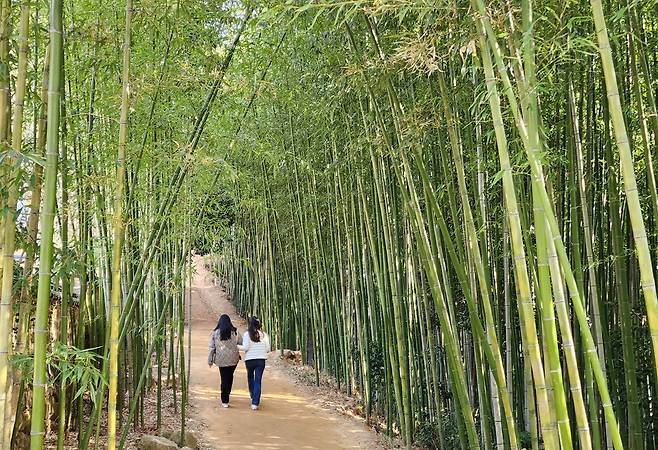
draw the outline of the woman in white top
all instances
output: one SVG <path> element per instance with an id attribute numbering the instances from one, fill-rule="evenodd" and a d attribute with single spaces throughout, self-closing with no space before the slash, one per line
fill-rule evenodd
<path id="1" fill-rule="evenodd" d="M 270 340 L 268 335 L 261 330 L 261 324 L 258 318 L 250 317 L 248 331 L 244 333 L 242 345 L 238 345 L 239 349 L 245 352 L 245 363 L 247 371 L 249 391 L 251 396 L 252 410 L 257 410 L 259 406 L 261 393 L 262 377 L 265 367 L 268 353 L 270 352 Z"/>

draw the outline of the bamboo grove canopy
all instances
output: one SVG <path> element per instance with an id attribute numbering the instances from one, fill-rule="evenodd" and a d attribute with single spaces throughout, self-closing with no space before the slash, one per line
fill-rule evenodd
<path id="1" fill-rule="evenodd" d="M 158 428 L 161 424 L 161 390 L 173 389 L 175 408 L 185 426 L 190 355 L 184 341 L 192 253 L 201 254 L 224 283 L 240 313 L 261 316 L 278 349 L 301 349 L 304 362 L 333 377 L 340 389 L 357 398 L 366 419 L 410 445 L 432 448 L 658 449 L 658 190 L 654 168 L 658 138 L 658 3 L 654 0 L 493 0 L 281 1 L 191 0 L 0 0 L 0 437 L 0 450 L 29 445 L 35 450 L 75 434 L 78 447 L 124 448 L 129 429 L 144 423 L 144 399 L 156 379 Z"/>

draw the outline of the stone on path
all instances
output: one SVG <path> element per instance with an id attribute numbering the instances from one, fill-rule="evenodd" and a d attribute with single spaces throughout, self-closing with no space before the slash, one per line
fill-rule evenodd
<path id="1" fill-rule="evenodd" d="M 140 439 L 139 446 L 139 450 L 178 450 L 178 445 L 174 442 L 164 437 L 160 436 L 145 435 Z"/>

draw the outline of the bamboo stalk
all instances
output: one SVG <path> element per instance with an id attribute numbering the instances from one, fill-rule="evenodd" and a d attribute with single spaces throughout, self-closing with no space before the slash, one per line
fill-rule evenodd
<path id="1" fill-rule="evenodd" d="M 116 432 L 117 396 L 119 353 L 119 330 L 122 299 L 121 268 L 125 226 L 124 209 L 126 178 L 126 148 L 128 137 L 128 124 L 130 105 L 130 84 L 131 76 L 130 72 L 131 50 L 132 19 L 133 11 L 132 0 L 127 0 L 125 10 L 125 23 L 123 49 L 123 64 L 121 106 L 118 152 L 116 163 L 116 184 L 114 198 L 113 236 L 112 263 L 112 286 L 110 316 L 109 359 L 108 416 L 107 445 L 108 450 L 114 450 L 116 446 Z"/>
<path id="2" fill-rule="evenodd" d="M 44 171 L 44 202 L 40 220 L 42 235 L 39 260 L 39 276 L 35 325 L 34 326 L 34 364 L 31 439 L 31 450 L 40 450 L 43 446 L 45 435 L 44 429 L 45 407 L 46 365 L 47 337 L 49 313 L 51 272 L 53 261 L 53 241 L 57 183 L 57 170 L 59 147 L 60 110 L 63 36 L 62 31 L 62 0 L 51 0 L 50 5 L 49 31 L 50 37 L 50 59 L 48 93 L 48 104 L 46 144 L 46 161 Z"/>
<path id="3" fill-rule="evenodd" d="M 654 369 L 658 378 L 658 297 L 656 291 L 651 254 L 641 209 L 634 168 L 634 164 L 624 120 L 617 82 L 615 66 L 610 45 L 602 4 L 599 0 L 590 0 L 595 25 L 598 44 L 605 81 L 610 116 L 619 153 L 622 174 L 630 218 L 640 271 L 642 292 L 644 297 L 654 356 Z"/>

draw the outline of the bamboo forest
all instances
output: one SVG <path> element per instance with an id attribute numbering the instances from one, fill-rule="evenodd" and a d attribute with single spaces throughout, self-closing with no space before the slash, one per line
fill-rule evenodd
<path id="1" fill-rule="evenodd" d="M 138 437 L 159 432 L 173 420 L 175 449 L 183 446 L 187 432 L 223 433 L 230 420 L 245 421 L 242 440 L 197 448 L 349 448 L 287 442 L 286 430 L 307 407 L 286 397 L 330 390 L 353 405 L 352 420 L 381 443 L 370 448 L 658 450 L 658 186 L 654 158 L 658 158 L 658 1 L 645 0 L 0 0 L 0 449 L 154 449 Z M 263 376 L 263 411 L 249 411 L 245 383 L 226 415 L 219 407 L 219 374 L 205 366 L 206 344 L 218 315 L 193 321 L 193 308 L 210 308 L 218 292 L 235 308 L 234 322 L 256 315 L 271 338 L 272 353 Z M 309 374 L 299 394 L 274 395 L 285 369 Z M 278 416 L 278 443 L 237 444 Z M 298 368 L 284 368 L 283 353 L 299 355 Z M 213 381 L 210 389 L 196 385 L 201 369 Z M 196 284 L 201 271 L 214 282 L 206 288 Z M 214 406 L 209 417 L 200 406 L 207 396 Z"/>

